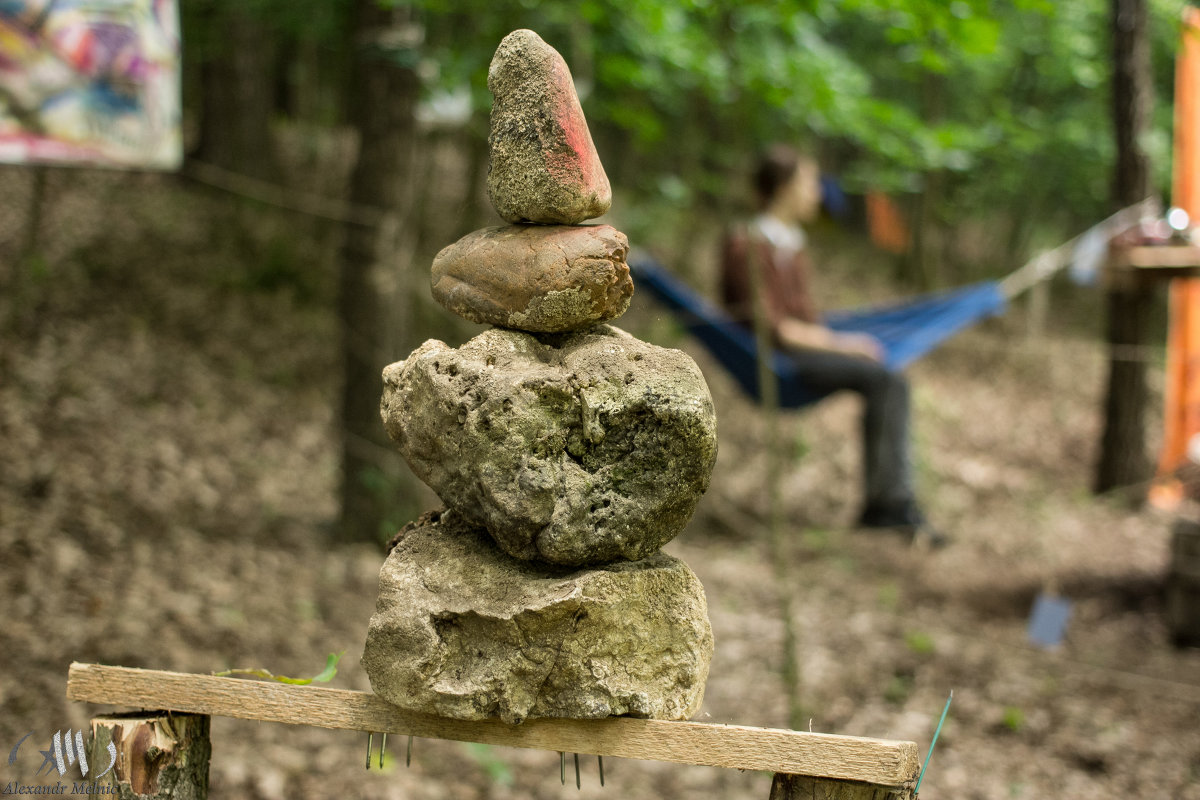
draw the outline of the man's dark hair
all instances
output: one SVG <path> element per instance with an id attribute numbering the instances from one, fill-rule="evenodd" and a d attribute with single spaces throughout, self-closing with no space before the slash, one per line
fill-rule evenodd
<path id="1" fill-rule="evenodd" d="M 792 179 L 804 157 L 797 149 L 785 144 L 774 144 L 763 153 L 753 175 L 754 185 L 760 204 L 768 204 L 783 187 Z"/>

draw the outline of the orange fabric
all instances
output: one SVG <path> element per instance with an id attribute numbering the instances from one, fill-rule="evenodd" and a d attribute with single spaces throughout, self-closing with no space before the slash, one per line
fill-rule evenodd
<path id="1" fill-rule="evenodd" d="M 1169 475 L 1186 462 L 1188 440 L 1200 431 L 1200 279 L 1181 279 L 1172 281 L 1169 292 L 1170 323 L 1168 336 L 1163 449 L 1159 460 L 1159 475 Z M 1177 57 L 1176 70 L 1172 204 L 1186 210 L 1193 222 L 1200 222 L 1200 9 L 1189 8 L 1185 11 L 1181 47 Z M 1162 484 L 1151 498 L 1168 501 L 1178 499 L 1182 494 L 1181 488 Z"/>
<path id="2" fill-rule="evenodd" d="M 878 247 L 887 252 L 899 255 L 908 251 L 910 240 L 909 231 L 900 212 L 893 201 L 885 194 L 879 191 L 871 190 L 866 193 L 865 198 L 868 229 L 871 240 Z"/>

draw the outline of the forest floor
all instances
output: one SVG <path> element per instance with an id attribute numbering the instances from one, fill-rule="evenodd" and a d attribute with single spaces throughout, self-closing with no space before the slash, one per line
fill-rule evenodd
<path id="1" fill-rule="evenodd" d="M 949 691 L 955 700 L 921 791 L 926 798 L 1200 798 L 1200 650 L 1173 648 L 1164 623 L 1162 596 L 1172 516 L 1092 496 L 1088 488 L 1099 435 L 1106 352 L 1094 338 L 1058 332 L 1030 341 L 1017 313 L 967 332 L 911 369 L 919 478 L 933 520 L 956 538 L 934 553 L 852 529 L 858 460 L 857 400 L 844 396 L 782 419 L 783 437 L 794 452 L 781 479 L 786 510 L 785 581 L 777 582 L 760 524 L 765 478 L 763 417 L 695 344 L 682 337 L 647 298 L 638 298 L 623 324 L 639 336 L 691 352 L 708 377 L 719 415 L 720 453 L 711 488 L 688 529 L 666 549 L 692 566 L 706 590 L 717 645 L 700 720 L 786 728 L 781 602 L 790 602 L 796 624 L 799 701 L 813 731 L 917 741 L 923 756 Z M 383 554 L 375 546 L 330 544 L 337 489 L 337 330 L 328 304 L 306 300 L 291 289 L 241 285 L 218 258 L 227 238 L 166 180 L 145 176 L 134 181 L 135 209 L 88 223 L 65 190 L 43 223 L 47 230 L 71 229 L 77 247 L 47 243 L 46 265 L 20 280 L 8 269 L 0 379 L 0 753 L 30 732 L 43 748 L 55 731 L 81 727 L 99 709 L 65 701 L 68 664 L 80 661 L 204 673 L 231 667 L 261 667 L 286 675 L 316 674 L 330 651 L 347 651 L 332 686 L 369 690 L 359 659 Z M 594 759 L 583 758 L 582 790 L 560 785 L 557 754 L 418 739 L 408 770 L 396 741 L 384 770 L 363 770 L 366 737 L 352 733 L 215 719 L 211 776 L 213 798 L 630 798 L 767 798 L 770 775 L 610 758 L 601 789 Z M 1035 596 L 1055 590 L 1074 603 L 1065 642 L 1051 651 L 1028 645 L 1025 629 Z M 14 765 L 0 761 L 0 782 L 35 783 L 40 758 L 26 746 Z M 130 183 L 93 175 L 85 196 L 127 196 Z M 0 260 L 11 262 L 20 227 L 0 214 Z M 19 206 L 24 173 L 0 172 L 0 194 Z M 833 276 L 829 294 L 857 294 L 862 286 Z"/>

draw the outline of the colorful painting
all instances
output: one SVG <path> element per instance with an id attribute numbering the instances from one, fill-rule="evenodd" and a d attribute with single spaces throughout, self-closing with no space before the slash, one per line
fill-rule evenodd
<path id="1" fill-rule="evenodd" d="M 175 0 L 0 0 L 0 163 L 68 163 L 141 168 L 174 169 L 181 163 L 179 48 L 179 25 Z"/>

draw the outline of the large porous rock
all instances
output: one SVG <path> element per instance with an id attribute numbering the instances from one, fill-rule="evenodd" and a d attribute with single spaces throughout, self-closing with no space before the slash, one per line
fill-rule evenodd
<path id="1" fill-rule="evenodd" d="M 486 532 L 470 525 L 453 511 L 429 515 L 402 532 L 381 570 L 377 609 L 370 622 L 362 662 L 377 695 L 407 710 L 470 720 L 498 717 L 512 724 L 533 717 L 599 718 L 616 714 L 662 719 L 685 719 L 698 711 L 714 645 L 701 583 L 683 562 L 660 552 L 643 560 L 576 570 L 512 559 L 497 548 Z"/>
<path id="2" fill-rule="evenodd" d="M 501 217 L 510 222 L 573 224 L 604 214 L 611 204 L 611 188 L 588 129 L 567 65 L 559 53 L 531 30 L 515 30 L 502 40 L 490 65 L 487 84 L 494 97 L 489 138 L 490 162 L 487 184 L 490 200 Z"/>
<path id="3" fill-rule="evenodd" d="M 607 225 L 571 226 L 510 225 L 476 230 L 441 251 L 432 262 L 432 290 L 434 298 L 449 310 L 473 322 L 503 326 L 533 332 L 563 332 L 618 317 L 627 309 L 634 289 L 626 259 L 629 244 L 624 234 Z"/>
<path id="4" fill-rule="evenodd" d="M 708 388 L 696 364 L 682 352 L 647 344 L 618 329 L 603 325 L 571 334 L 535 336 L 514 330 L 491 328 L 455 350 L 437 339 L 425 342 L 406 359 L 384 369 L 383 419 L 388 432 L 414 471 L 450 507 L 487 529 L 505 551 L 516 557 L 571 565 L 641 559 L 680 533 L 709 482 L 717 448 L 715 416 Z"/>

